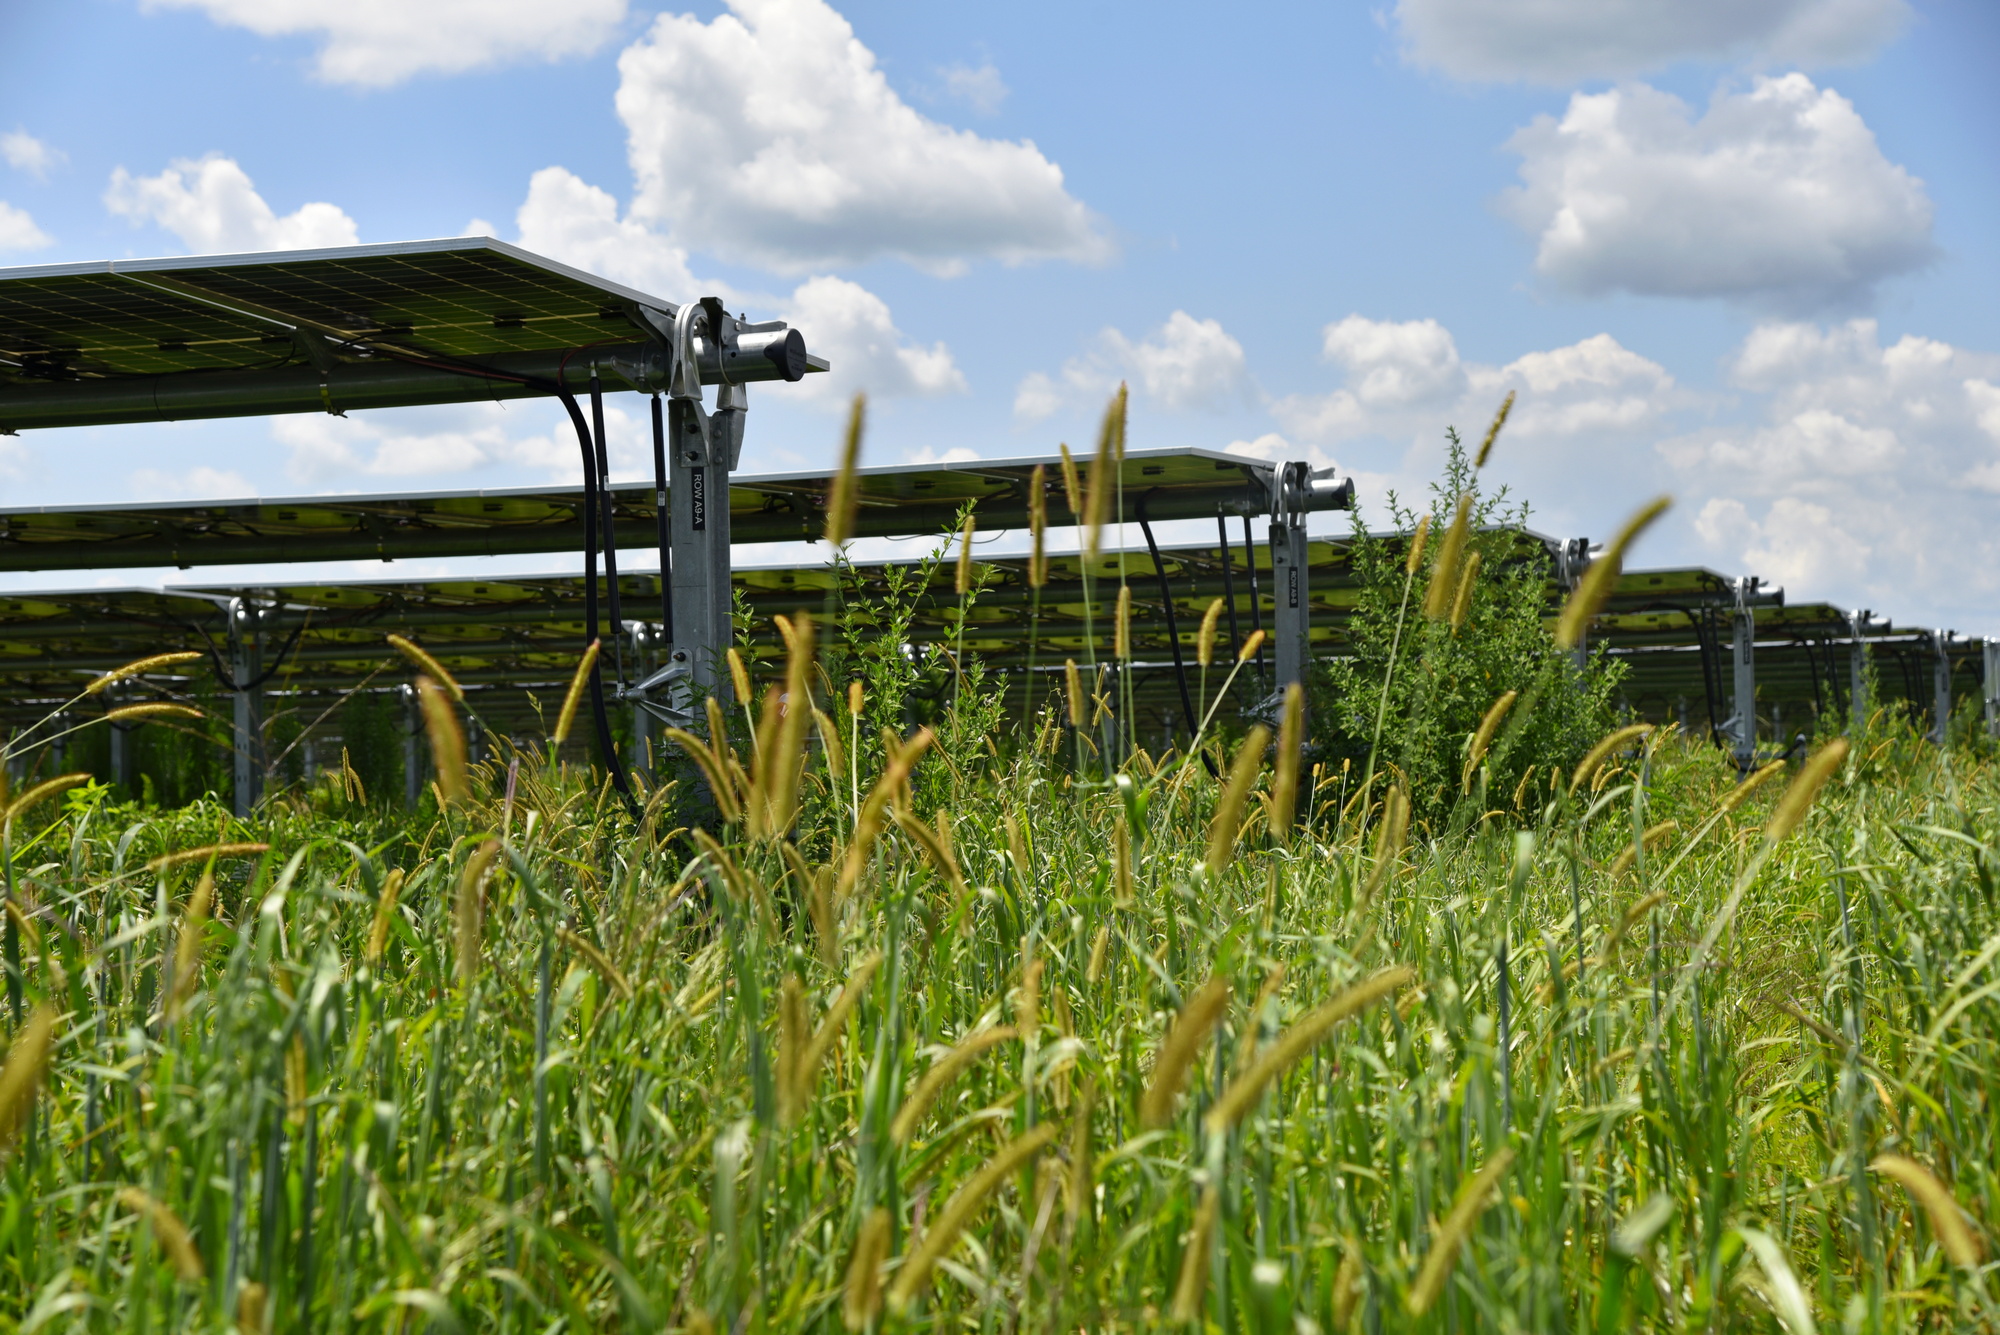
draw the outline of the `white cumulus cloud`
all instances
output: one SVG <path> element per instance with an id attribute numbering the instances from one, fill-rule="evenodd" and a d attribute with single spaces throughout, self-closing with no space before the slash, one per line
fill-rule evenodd
<path id="1" fill-rule="evenodd" d="M 1042 420 L 1067 407 L 1096 407 L 1125 380 L 1136 394 L 1169 411 L 1216 411 L 1247 400 L 1254 391 L 1243 346 L 1214 319 L 1199 319 L 1178 309 L 1157 329 L 1136 341 L 1116 328 L 1103 329 L 1090 352 L 1067 361 L 1059 373 L 1030 372 L 1017 388 L 1014 404 L 1015 416 L 1028 421 Z"/>
<path id="2" fill-rule="evenodd" d="M 0 136 L 0 156 L 12 167 L 42 180 L 48 172 L 66 160 L 66 154 L 23 130 L 18 128 Z"/>
<path id="3" fill-rule="evenodd" d="M 818 276 L 805 281 L 792 294 L 783 316 L 806 335 L 809 349 L 831 361 L 833 372 L 808 376 L 793 392 L 821 399 L 843 399 L 857 389 L 883 397 L 934 396 L 965 392 L 966 382 L 944 342 L 925 347 L 907 343 L 893 321 L 889 307 L 881 298 L 860 285 L 838 277 Z"/>
<path id="4" fill-rule="evenodd" d="M 895 92 L 845 18 L 821 0 L 729 0 L 729 11 L 706 23 L 690 15 L 662 14 L 646 37 L 622 53 L 616 106 L 628 132 L 628 150 L 638 187 L 631 214 L 694 250 L 793 274 L 891 256 L 946 275 L 981 257 L 1014 263 L 1050 258 L 1098 260 L 1110 252 L 1097 218 L 1065 189 L 1062 171 L 1031 143 L 994 140 L 941 124 L 916 112 Z"/>
<path id="5" fill-rule="evenodd" d="M 1944 617 L 1982 617 L 1988 629 L 2000 590 L 2000 370 L 2000 357 L 1909 334 L 1885 346 L 1875 320 L 1859 319 L 1839 324 L 1771 323 L 1755 328 L 1729 362 L 1730 380 L 1760 407 L 1762 420 L 1670 437 L 1658 446 L 1684 492 L 1703 498 L 1696 529 L 1716 561 L 1794 583 L 1794 593 L 1886 608 L 1927 606 Z"/>
<path id="6" fill-rule="evenodd" d="M 1536 272 L 1560 289 L 1589 296 L 1621 291 L 1645 295 L 1730 298 L 1781 309 L 1806 310 L 1864 300 L 1881 280 L 1919 268 L 1932 259 L 1932 206 L 1922 182 L 1883 156 L 1873 135 L 1847 99 L 1799 74 L 1757 79 L 1749 91 L 1720 90 L 1699 120 L 1681 100 L 1641 83 L 1572 97 L 1563 118 L 1541 117 L 1514 135 L 1509 146 L 1521 156 L 1522 185 L 1503 193 L 1500 207 L 1536 240 Z"/>
<path id="7" fill-rule="evenodd" d="M 1895 37 L 1911 17 L 1908 0 L 1398 0 L 1394 14 L 1409 57 L 1418 63 L 1467 80 L 1506 82 L 1519 81 L 1565 86 L 1589 80 L 1627 77 L 1688 60 L 1825 65 L 1863 60 Z"/>
<path id="8" fill-rule="evenodd" d="M 686 251 L 641 223 L 620 215 L 618 201 L 609 192 L 587 183 L 563 167 L 552 166 L 532 174 L 527 197 L 516 214 L 519 244 L 528 250 L 629 285 L 677 304 L 701 295 L 729 295 L 711 283 L 703 287 L 690 272 Z"/>
<path id="9" fill-rule="evenodd" d="M 397 479 L 457 477 L 484 469 L 525 468 L 538 471 L 554 483 L 573 483 L 581 479 L 581 448 L 566 418 L 540 404 L 505 405 L 479 403 L 440 408 L 380 411 L 345 417 L 300 414 L 275 418 L 271 426 L 273 438 L 287 450 L 287 473 L 300 487 L 352 489 L 354 477 Z M 650 425 L 623 395 L 613 395 L 605 402 L 607 449 L 613 479 L 628 480 L 651 476 Z"/>
<path id="10" fill-rule="evenodd" d="M 37 226 L 28 212 L 0 200 L 0 252 L 33 250 L 53 245 L 53 240 Z"/>
<path id="11" fill-rule="evenodd" d="M 149 499 L 235 499 L 256 497 L 256 487 L 240 472 L 203 465 L 179 473 L 150 468 L 135 471 L 128 480 L 132 495 Z"/>
<path id="12" fill-rule="evenodd" d="M 553 60 L 589 54 L 613 36 L 626 17 L 627 0 L 569 0 L 557 5 L 538 0 L 273 0 L 144 0 L 145 9 L 198 9 L 218 23 L 245 28 L 263 37 L 315 36 L 321 40 L 315 71 L 325 81 L 364 87 L 387 87 L 421 73 L 455 74 L 490 65 L 532 60 Z"/>
<path id="13" fill-rule="evenodd" d="M 153 223 L 176 235 L 192 254 L 305 249 L 357 244 L 356 222 L 332 203 L 309 202 L 290 214 L 279 216 L 254 187 L 250 177 L 235 160 L 215 153 L 196 160 L 176 160 L 158 176 L 136 177 L 121 166 L 114 171 L 104 201 L 109 210 L 134 224 Z"/>

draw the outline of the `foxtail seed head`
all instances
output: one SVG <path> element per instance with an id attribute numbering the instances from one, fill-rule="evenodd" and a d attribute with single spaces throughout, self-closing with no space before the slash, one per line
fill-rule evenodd
<path id="1" fill-rule="evenodd" d="M 1305 718 L 1305 693 L 1303 684 L 1295 681 L 1286 687 L 1271 792 L 1270 820 L 1272 837 L 1281 841 L 1288 840 L 1295 813 Z"/>
<path id="2" fill-rule="evenodd" d="M 1488 748 L 1502 721 L 1518 697 L 1518 691 L 1509 690 L 1495 700 L 1483 717 L 1473 737 L 1462 776 L 1462 792 L 1469 793 L 1470 780 L 1484 758 Z"/>
<path id="3" fill-rule="evenodd" d="M 1171 1121 L 1175 1101 L 1198 1054 L 1226 1008 L 1230 992 L 1228 981 L 1215 975 L 1183 1004 L 1159 1049 L 1139 1107 L 1141 1122 L 1148 1127 L 1162 1127 Z"/>
<path id="4" fill-rule="evenodd" d="M 565 697 L 551 741 L 553 747 L 560 748 L 568 738 L 586 687 L 601 651 L 601 641 L 594 639 L 583 654 Z"/>
<path id="5" fill-rule="evenodd" d="M 1616 586 L 1626 551 L 1645 529 L 1670 507 L 1672 498 L 1661 496 L 1633 515 L 1585 572 L 1563 608 L 1555 634 L 1557 647 L 1567 650 L 1574 649 L 1597 614 Z"/>
<path id="6" fill-rule="evenodd" d="M 976 526 L 975 514 L 968 512 L 961 526 L 959 552 L 955 574 L 955 594 L 962 598 L 972 591 L 973 565 L 972 553 Z"/>
<path id="7" fill-rule="evenodd" d="M 1412 536 L 1405 563 L 1406 577 L 1413 577 L 1420 567 L 1426 546 L 1431 524 L 1431 516 L 1427 514 L 1419 519 Z"/>
<path id="8" fill-rule="evenodd" d="M 46 1077 L 57 1015 L 55 1008 L 45 1003 L 38 1006 L 16 1033 L 8 1049 L 4 1065 L 0 1067 L 0 1159 L 4 1157 L 21 1127 L 27 1120 Z"/>
<path id="9" fill-rule="evenodd" d="M 843 440 L 840 464 L 827 505 L 824 533 L 827 542 L 836 548 L 844 546 L 853 535 L 853 523 L 857 500 L 856 474 L 865 427 L 866 395 L 857 393 L 853 399 Z"/>
<path id="10" fill-rule="evenodd" d="M 1953 1263 L 1966 1270 L 1976 1270 L 1984 1259 L 1984 1248 L 1949 1189 L 1923 1165 L 1907 1156 L 1883 1153 L 1869 1164 L 1871 1170 L 1896 1180 L 1925 1211 L 1940 1245 Z"/>
<path id="11" fill-rule="evenodd" d="M 1121 661 L 1129 661 L 1132 656 L 1130 631 L 1132 603 L 1130 585 L 1121 585 L 1116 603 L 1114 630 L 1114 655 Z"/>
<path id="12" fill-rule="evenodd" d="M 438 685 L 442 687 L 454 702 L 461 705 L 465 703 L 463 690 L 447 670 L 429 653 L 414 642 L 400 635 L 392 633 L 386 636 L 386 640 L 414 664 L 421 673 L 429 675 Z"/>
<path id="13" fill-rule="evenodd" d="M 1029 524 L 1031 536 L 1031 550 L 1028 574 L 1029 586 L 1039 590 L 1047 584 L 1047 567 L 1045 551 L 1045 533 L 1047 522 L 1047 490 L 1045 465 L 1037 464 L 1032 471 L 1029 486 Z"/>
<path id="14" fill-rule="evenodd" d="M 1845 761 L 1850 748 L 1846 738 L 1835 738 L 1808 759 L 1779 802 L 1765 830 L 1765 841 L 1774 845 L 1788 837 L 1805 818 L 1819 791 Z"/>
<path id="15" fill-rule="evenodd" d="M 1500 1149 L 1461 1190 L 1449 1215 L 1439 1227 L 1409 1295 L 1408 1303 L 1411 1314 L 1420 1317 L 1432 1307 L 1441 1294 L 1464 1240 L 1474 1223 L 1487 1206 L 1499 1181 L 1515 1156 L 1512 1146 Z"/>
<path id="16" fill-rule="evenodd" d="M 1507 420 L 1515 401 L 1515 392 L 1510 390 L 1501 404 L 1476 456 L 1474 469 L 1483 469 L 1487 463 L 1494 445 Z"/>
<path id="17" fill-rule="evenodd" d="M 1453 521 L 1443 537 L 1427 590 L 1424 607 L 1425 614 L 1431 621 L 1443 621 L 1449 616 L 1458 586 L 1461 560 L 1470 522 L 1471 495 L 1461 493 L 1456 506 Z"/>
<path id="18" fill-rule="evenodd" d="M 1260 724 L 1252 727 L 1240 746 L 1212 816 L 1205 865 L 1210 876 L 1219 876 L 1226 867 L 1233 853 L 1242 819 L 1242 814 L 1261 767 L 1264 750 L 1270 739 L 1269 729 Z"/>
<path id="19" fill-rule="evenodd" d="M 167 667 L 200 660 L 204 655 L 198 651 L 178 651 L 147 656 L 102 674 L 86 686 L 83 695 L 93 695 L 122 680 Z"/>
<path id="20" fill-rule="evenodd" d="M 470 795 L 467 771 L 465 738 L 446 688 L 426 676 L 419 675 L 416 685 L 440 792 L 447 801 L 464 802 Z"/>
<path id="21" fill-rule="evenodd" d="M 1474 549 L 1465 560 L 1453 601 L 1450 620 L 1451 631 L 1454 636 L 1461 630 L 1468 616 L 1483 554 Z"/>
<path id="22" fill-rule="evenodd" d="M 1219 619 L 1224 609 L 1224 602 L 1220 597 L 1211 602 L 1204 615 L 1198 632 L 1196 645 L 1198 666 L 1204 670 L 1211 667 Z"/>

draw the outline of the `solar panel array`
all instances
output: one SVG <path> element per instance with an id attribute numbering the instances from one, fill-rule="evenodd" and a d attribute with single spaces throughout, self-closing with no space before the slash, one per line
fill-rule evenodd
<path id="1" fill-rule="evenodd" d="M 582 550 L 582 489 L 559 487 L 109 506 L 0 509 L 0 571 L 25 571 L 534 554 Z M 955 526 L 962 506 L 970 506 L 982 531 L 1026 528 L 1034 469 L 1042 466 L 1050 518 L 1066 517 L 1058 458 L 864 469 L 859 475 L 856 537 L 897 537 L 932 534 Z M 1213 517 L 1219 509 L 1266 506 L 1250 475 L 1269 466 L 1214 451 L 1130 451 L 1121 464 L 1108 513 L 1113 522 Z M 732 537 L 738 544 L 819 538 L 834 478 L 826 472 L 733 475 L 730 490 Z M 656 547 L 656 493 L 650 485 L 614 485 L 614 520 L 621 549 Z"/>
<path id="2" fill-rule="evenodd" d="M 392 630 L 416 638 L 473 690 L 496 721 L 526 725 L 528 691 L 560 691 L 584 643 L 584 607 L 579 576 L 382 580 L 80 591 L 0 597 L 0 726 L 19 726 L 70 696 L 94 674 L 146 654 L 187 647 L 224 656 L 227 599 L 243 595 L 268 608 L 264 632 L 271 691 L 323 693 L 403 681 L 408 676 L 383 637 Z M 1190 674 L 1200 618 L 1214 599 L 1233 595 L 1235 631 L 1224 620 L 1219 659 L 1273 615 L 1269 549 L 1255 544 L 1257 598 L 1238 529 L 1226 556 L 1218 544 L 1179 544 L 1163 549 L 1158 565 L 1146 551 L 1106 552 L 1088 566 L 1074 553 L 1049 557 L 1049 584 L 1038 594 L 1028 586 L 1025 555 L 979 559 L 983 587 L 961 620 L 954 552 L 929 563 L 867 563 L 838 572 L 824 563 L 738 568 L 735 583 L 756 653 L 775 659 L 779 645 L 771 617 L 797 610 L 849 606 L 865 619 L 899 598 L 912 608 L 904 642 L 976 656 L 1024 692 L 1026 669 L 1113 660 L 1112 615 L 1121 575 L 1131 591 L 1133 648 L 1140 701 L 1149 729 L 1175 724 L 1180 709 L 1172 649 L 1176 637 Z M 1628 666 L 1623 695 L 1636 711 L 1654 719 L 1684 717 L 1696 730 L 1729 714 L 1727 582 L 1711 570 L 1626 571 L 1592 637 Z M 1757 608 L 1759 705 L 1794 720 L 1846 707 L 1848 637 L 1839 610 L 1821 603 Z M 1347 542 L 1317 539 L 1309 551 L 1314 651 L 1324 656 L 1345 653 L 1358 591 Z M 1904 632 L 1870 636 L 1882 693 L 1929 706 L 1933 653 L 1925 636 Z M 655 574 L 622 573 L 619 599 L 628 620 L 658 621 L 660 602 Z M 1960 642 L 1952 657 L 1961 695 L 1977 692 L 1977 646 Z M 199 666 L 184 677 L 188 688 L 215 690 L 215 674 Z M 1254 668 L 1244 675 L 1242 699 L 1261 694 Z M 1553 616 L 1562 592 L 1551 584 L 1547 611 Z M 1522 531 L 1524 548 L 1542 540 Z M 634 677 L 648 664 L 625 664 Z"/>
<path id="3" fill-rule="evenodd" d="M 265 369 L 307 361 L 286 327 L 302 326 L 340 345 L 363 343 L 420 357 L 481 358 L 639 337 L 625 303 L 641 302 L 673 312 L 666 302 L 486 238 L 461 238 L 275 255 L 155 259 L 0 270 L 0 421 L 8 383 Z"/>

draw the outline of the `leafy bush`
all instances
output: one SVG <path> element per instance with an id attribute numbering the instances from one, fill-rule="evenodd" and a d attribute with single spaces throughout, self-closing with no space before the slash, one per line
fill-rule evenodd
<path id="1" fill-rule="evenodd" d="M 1501 490 L 1488 494 L 1455 431 L 1448 431 L 1449 451 L 1444 474 L 1432 485 L 1428 535 L 1415 571 L 1408 570 L 1409 542 L 1401 537 L 1371 535 L 1355 515 L 1350 558 L 1361 589 L 1351 624 L 1351 657 L 1322 661 L 1317 670 L 1315 719 L 1323 752 L 1360 770 L 1395 773 L 1406 785 L 1416 819 L 1438 821 L 1462 797 L 1469 744 L 1489 708 L 1508 690 L 1520 693 L 1484 760 L 1489 805 L 1510 805 L 1524 783 L 1572 766 L 1614 723 L 1613 699 L 1624 668 L 1600 655 L 1585 669 L 1556 645 L 1544 620 L 1551 560 L 1539 545 L 1524 545 L 1510 529 L 1526 525 L 1530 510 Z M 1462 617 L 1435 619 L 1424 614 L 1425 595 L 1437 573 L 1444 535 L 1462 496 L 1469 499 L 1463 568 L 1478 556 Z M 1386 499 L 1396 529 L 1405 534 L 1417 526 L 1419 515 L 1392 491 Z M 1456 586 L 1443 603 L 1452 608 Z"/>

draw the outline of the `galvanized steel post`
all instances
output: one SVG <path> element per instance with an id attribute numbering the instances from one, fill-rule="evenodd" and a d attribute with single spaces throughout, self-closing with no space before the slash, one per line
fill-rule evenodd
<path id="1" fill-rule="evenodd" d="M 249 600 L 238 596 L 228 604 L 228 641 L 233 702 L 233 812 L 240 817 L 248 816 L 262 796 L 264 765 L 262 741 L 262 652 L 259 609 Z"/>

